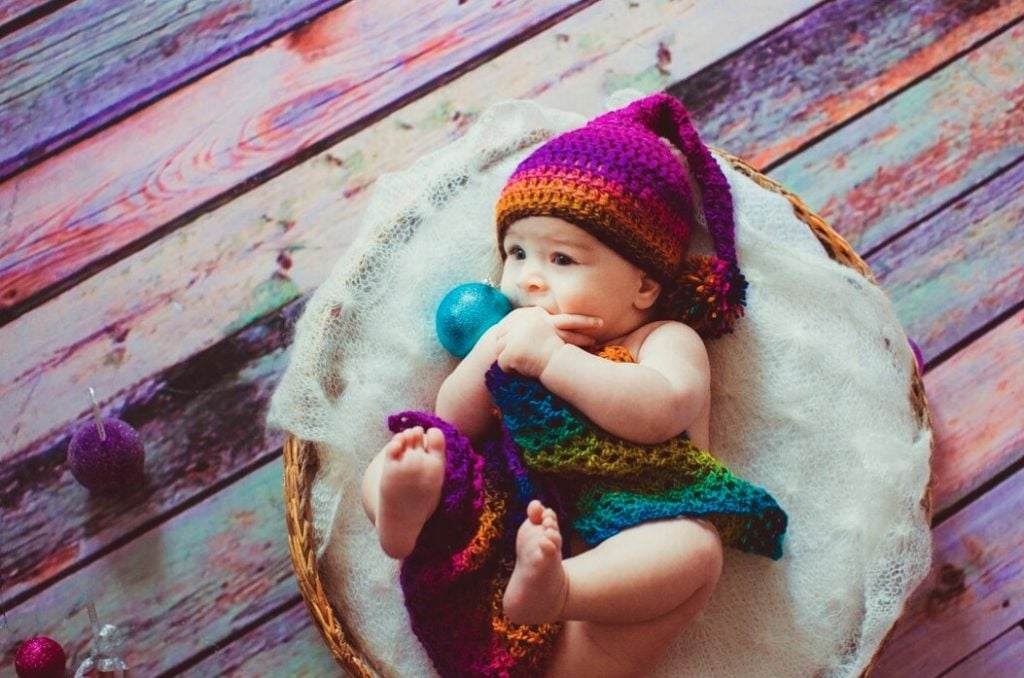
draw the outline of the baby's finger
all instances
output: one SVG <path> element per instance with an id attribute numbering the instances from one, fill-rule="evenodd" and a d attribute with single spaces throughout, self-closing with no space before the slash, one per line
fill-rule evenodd
<path id="1" fill-rule="evenodd" d="M 600 328 L 603 324 L 603 320 L 598 317 L 579 314 L 553 314 L 551 318 L 553 326 L 560 330 L 576 330 L 595 329 Z"/>

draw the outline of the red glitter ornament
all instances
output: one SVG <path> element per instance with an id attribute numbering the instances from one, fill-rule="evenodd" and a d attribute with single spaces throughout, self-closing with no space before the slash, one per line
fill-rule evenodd
<path id="1" fill-rule="evenodd" d="M 138 432 L 126 423 L 118 419 L 101 417 L 93 390 L 89 388 L 93 403 L 94 422 L 81 425 L 75 432 L 68 449 L 68 464 L 73 475 L 79 483 L 91 490 L 105 492 L 130 490 L 142 482 L 144 465 L 144 447 Z"/>
<path id="2" fill-rule="evenodd" d="M 65 652 L 59 643 L 49 637 L 36 637 L 20 643 L 15 658 L 15 670 L 19 678 L 64 678 L 67 658 Z"/>

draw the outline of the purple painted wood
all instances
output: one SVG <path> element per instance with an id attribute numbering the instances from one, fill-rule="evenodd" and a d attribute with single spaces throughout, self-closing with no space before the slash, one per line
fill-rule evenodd
<path id="1" fill-rule="evenodd" d="M 187 675 L 214 678 L 222 676 L 245 676 L 249 678 L 274 678 L 288 676 L 328 676 L 338 674 L 338 666 L 312 622 L 305 604 L 298 603 L 290 609 L 238 639 L 197 664 L 188 668 Z"/>
<path id="2" fill-rule="evenodd" d="M 134 537 L 109 554 L 60 580 L 27 601 L 7 608 L 3 633 L 0 637 L 0 675 L 10 676 L 17 640 L 41 634 L 61 640 L 73 666 L 86 657 L 91 634 L 85 607 L 92 600 L 104 621 L 123 629 L 126 641 L 121 651 L 134 676 L 181 675 L 175 668 L 189 663 L 198 654 L 238 636 L 294 602 L 299 593 L 288 554 L 285 520 L 281 505 L 282 463 L 277 459 L 241 479 L 230 492 L 221 492 L 199 505 L 190 507 L 163 524 Z"/>
<path id="3" fill-rule="evenodd" d="M 970 53 L 818 142 L 773 170 L 771 176 L 800 196 L 857 249 L 866 253 L 961 195 L 968 188 L 1024 157 L 1024 125 L 1020 125 L 1020 111 L 1024 104 L 1024 25 L 1018 23 Z"/>
<path id="4" fill-rule="evenodd" d="M 824 3 L 802 19 L 668 89 L 686 104 L 706 139 L 761 168 L 768 167 L 884 99 L 1013 22 L 1024 10 L 1024 0 L 894 0 L 890 2 L 865 2 L 861 0 L 838 0 Z"/>
<path id="5" fill-rule="evenodd" d="M 961 666 L 994 674 L 1020 660 L 1020 618 L 1020 523 L 1006 520 L 1020 512 L 1020 430 L 1015 421 L 1024 393 L 1019 364 L 1021 329 L 1021 163 L 998 154 L 1003 146 L 1019 147 L 1020 32 L 1008 31 L 915 88 L 844 127 L 848 120 L 1024 12 L 1019 2 L 927 2 L 889 14 L 878 3 L 824 2 L 804 20 L 817 29 L 821 44 L 780 43 L 779 62 L 759 76 L 752 67 L 731 84 L 737 116 L 725 105 L 718 134 L 746 139 L 743 124 L 758 145 L 784 155 L 792 138 L 773 135 L 780 125 L 802 144 L 827 135 L 775 175 L 813 204 L 815 194 L 853 197 L 828 208 L 842 225 L 845 209 L 862 210 L 874 202 L 893 210 L 883 216 L 884 238 L 855 224 L 846 230 L 873 247 L 909 226 L 914 228 L 871 254 L 870 262 L 929 355 L 947 357 L 927 377 L 939 441 L 935 502 L 940 509 L 981 492 L 937 529 L 937 570 L 916 598 L 876 676 L 934 674 L 970 655 Z M 281 370 L 287 326 L 299 306 L 294 303 L 183 363 L 116 395 L 116 409 L 142 428 L 151 448 L 150 485 L 144 496 L 89 501 L 60 465 L 65 442 L 55 435 L 0 462 L 0 503 L 5 531 L 0 563 L 11 633 L 50 631 L 71 640 L 72 652 L 81 658 L 85 633 L 81 599 L 98 590 L 112 622 L 128 623 L 132 636 L 146 646 L 129 648 L 136 667 L 145 672 L 186 670 L 190 675 L 330 673 L 330 669 L 291 587 L 282 539 L 274 468 L 259 465 L 276 453 L 277 441 L 252 426 Z M 863 183 L 806 189 L 784 177 L 797 166 L 799 180 L 823 182 L 860 171 L 887 172 L 896 156 L 930 134 L 926 154 L 900 167 L 905 183 L 873 176 Z M 829 95 L 828 82 L 804 80 L 817 67 L 843 84 L 842 93 Z M 742 64 L 770 63 L 756 45 L 730 58 Z M 965 129 L 963 149 L 931 128 Z M 701 91 L 717 80 L 703 75 L 684 85 L 683 91 Z M 1013 308 L 1017 313 L 967 345 L 969 339 Z M 991 117 L 974 113 L 969 106 L 996 108 L 1007 100 L 1010 107 Z M 822 118 L 804 103 L 816 97 L 829 104 Z M 810 18 L 826 11 L 838 22 L 825 26 Z M 774 106 L 742 112 L 747 100 Z M 967 86 L 973 78 L 1002 94 Z M 14 635 L 6 635 L 0 652 L 11 649 Z M 166 642 L 174 656 L 155 657 Z M 794 27 L 792 35 L 815 36 L 813 31 Z M 175 299 L 177 286 L 154 304 Z M 744 151 L 729 141 L 714 140 L 728 149 Z M 887 48 L 904 55 L 888 62 Z M 799 81 L 797 95 L 785 87 Z M 827 165 L 840 157 L 848 165 Z"/>
<path id="6" fill-rule="evenodd" d="M 926 374 L 925 384 L 930 403 L 936 445 L 933 455 L 933 509 L 938 513 L 952 509 L 956 503 L 985 486 L 1024 456 L 1024 429 L 1019 422 L 1024 399 L 1024 310 L 1018 312 L 966 346 L 951 358 Z"/>
<path id="7" fill-rule="evenodd" d="M 145 522 L 170 511 L 174 501 L 200 493 L 203 485 L 220 482 L 243 467 L 238 456 L 244 448 L 267 452 L 271 447 L 250 440 L 240 448 L 230 436 L 223 438 L 203 412 L 217 413 L 227 431 L 244 424 L 244 412 L 262 411 L 266 393 L 277 376 L 271 354 L 285 343 L 274 314 L 237 338 L 232 338 L 172 370 L 172 374 L 204 374 L 210 371 L 210 355 L 236 355 L 236 340 L 246 346 L 247 359 L 266 367 L 265 381 L 231 381 L 233 359 L 214 370 L 225 377 L 225 389 L 240 391 L 240 410 L 220 411 L 226 404 L 202 395 L 200 405 L 179 400 L 173 407 L 164 397 L 161 385 L 179 379 L 165 375 L 144 382 L 117 398 L 128 403 L 125 416 L 147 427 L 146 440 L 153 440 L 161 465 L 152 471 L 166 493 L 151 504 L 151 511 L 105 521 L 89 520 L 89 524 L 104 522 L 106 529 L 102 534 L 90 532 L 88 526 L 73 519 L 61 521 L 66 531 L 36 540 L 39 524 L 32 516 L 45 521 L 48 515 L 28 500 L 13 507 L 11 515 L 25 516 L 11 522 L 23 527 L 11 536 L 12 543 L 24 544 L 19 560 L 6 565 L 2 570 L 14 595 L 40 582 L 52 573 L 101 552 L 107 544 Z M 952 300 L 944 296 L 924 296 L 915 310 L 929 329 L 918 338 L 929 355 L 939 352 L 932 347 L 933 335 L 955 343 L 989 321 L 994 316 L 976 312 L 957 325 L 947 324 L 948 313 L 988 308 L 994 314 L 1015 300 L 1012 286 L 1002 290 L 996 305 L 982 300 L 992 299 L 993 290 L 985 280 L 967 275 L 962 293 Z M 3 467 L 17 497 L 27 493 L 26 478 L 37 484 L 38 469 L 48 468 L 56 477 L 39 496 L 75 496 L 73 480 L 58 473 L 66 439 L 58 433 L 18 453 L 13 461 Z M 972 210 L 953 209 L 936 217 L 933 224 L 961 231 L 964 223 L 983 222 L 990 233 L 1011 232 L 1016 212 L 1004 212 L 1002 184 L 994 181 L 992 190 L 970 198 Z M 928 279 L 951 275 L 943 272 L 963 246 L 955 236 L 922 241 L 919 276 Z M 183 445 L 183 435 L 200 437 L 210 447 L 205 456 L 216 460 L 217 473 L 207 467 L 195 480 L 190 475 L 191 445 Z M 873 257 L 871 264 L 882 271 L 896 267 L 886 261 L 917 241 L 918 230 Z M 981 248 L 971 266 L 1005 267 L 1000 248 Z M 163 403 L 164 418 L 156 418 L 154 402 Z M 256 345 L 248 346 L 249 336 L 260 337 Z M 57 503 L 49 510 L 66 513 Z M 986 242 L 984 235 L 975 237 L 972 242 Z M 927 235 L 929 227 L 918 231 Z"/>
<path id="8" fill-rule="evenodd" d="M 976 678 L 987 676 L 992 678 L 1011 677 L 1019 673 L 1024 663 L 1024 629 L 1018 624 L 974 654 L 962 663 L 955 666 L 944 678 Z"/>
<path id="9" fill-rule="evenodd" d="M 374 4 L 351 2 L 323 15 L 307 25 L 177 91 L 120 123 L 0 184 L 0 312 L 45 291 L 51 295 L 123 255 L 125 246 L 156 237 L 202 208 L 287 163 L 314 144 L 369 117 L 487 53 L 506 48 L 523 31 L 557 20 L 595 0 L 505 4 L 499 13 L 480 3 L 425 5 L 417 11 L 417 21 L 409 21 L 410 5 L 394 0 Z M 61 186 L 60 198 L 54 200 L 53 186 Z"/>
<path id="10" fill-rule="evenodd" d="M 1024 222 L 1024 160 L 987 182 L 977 190 L 931 217 L 904 236 L 890 243 L 868 259 L 879 281 L 895 303 L 902 323 L 911 337 L 917 342 L 927 362 L 948 351 L 978 328 L 1020 304 L 1024 283 L 1024 229 L 1016 226 Z"/>
<path id="11" fill-rule="evenodd" d="M 98 366 L 124 363 L 112 392 L 148 376 L 151 372 L 140 374 L 137 368 L 159 359 L 141 346 L 159 345 L 166 334 L 188 338 L 175 348 L 179 353 L 151 368 L 153 373 L 184 357 L 183 345 L 195 351 L 218 340 L 222 333 L 267 311 L 307 290 L 309 279 L 319 279 L 331 256 L 307 245 L 325 242 L 324 213 L 302 209 L 301 200 L 293 209 L 286 190 L 274 190 L 271 183 L 185 227 L 161 245 L 110 268 L 40 309 L 36 314 L 0 329 L 0 342 L 17 346 L 14 364 L 26 367 L 9 378 L 12 388 L 0 392 L 16 409 L 39 393 L 63 404 L 52 412 L 77 412 L 54 389 L 63 393 L 65 380 L 86 380 L 101 371 L 106 379 L 114 369 Z M 359 145 L 348 145 L 349 150 L 315 157 L 296 170 L 306 176 L 294 181 L 311 181 L 323 186 L 340 177 L 334 194 L 361 198 L 383 161 L 365 163 Z M 52 413 L 28 416 L 14 413 L 8 447 L 17 448 L 45 433 Z M 891 147 L 874 155 L 865 152 L 850 170 L 864 177 L 882 173 L 897 161 L 901 149 Z M 103 313 L 79 314 L 75 309 L 117 296 L 125 275 L 144 279 L 133 296 L 102 305 Z M 401 132 L 412 140 L 405 147 L 456 132 L 457 123 L 448 122 L 427 132 Z M 275 272 L 275 250 L 288 251 L 305 248 L 294 256 L 295 266 L 288 271 Z M 921 171 L 903 188 L 925 195 L 932 187 L 934 177 Z M 818 193 L 820 202 L 844 203 L 843 185 L 833 194 Z M 351 232 L 358 217 L 348 213 L 334 233 Z M 182 300 L 192 310 L 191 314 L 173 312 L 166 299 Z M 280 210 L 282 229 L 267 225 L 271 219 L 263 210 Z M 979 72 L 961 72 L 954 84 L 972 83 Z M 44 277 L 52 271 L 25 266 L 26 275 Z M 244 248 L 238 244 L 251 239 L 265 243 L 265 248 Z M 273 290 L 273 294 L 260 294 L 258 307 L 249 312 L 257 297 L 248 290 Z M 997 133 L 1005 120 L 995 115 L 989 121 Z M 907 106 L 913 117 L 921 115 L 912 96 Z M 45 334 L 46 341 L 34 346 L 25 338 Z M 324 204 L 328 192 L 320 189 L 324 197 L 310 198 L 311 203 Z M 335 167 L 336 173 L 312 170 L 319 165 Z M 870 204 L 872 196 L 861 190 L 856 197 Z M 986 60 L 994 70 L 1002 67 L 997 58 Z M 893 220 L 888 236 L 904 226 Z M 90 241 L 68 235 L 87 247 L 95 244 Z M 232 259 L 231 267 L 221 266 L 226 256 Z M 386 140 L 386 129 L 373 135 Z M 58 318 L 73 317 L 71 322 L 60 324 Z M 959 125 L 972 113 L 966 109 Z M 130 219 L 126 229 L 140 225 Z M 121 237 L 125 233 L 111 230 L 112 236 Z M 383 141 L 367 148 L 384 148 Z M 466 98 L 453 90 L 451 97 Z M 288 182 L 286 175 L 276 185 Z M 56 257 L 51 247 L 46 255 Z M 829 31 L 821 31 L 823 41 Z"/>
<path id="12" fill-rule="evenodd" d="M 307 0 L 286 3 L 210 0 L 178 0 L 149 3 L 115 0 L 79 0 L 29 26 L 0 43 L 0 145 L 0 182 L 31 162 L 87 136 L 115 119 L 143 106 L 188 81 L 198 77 L 342 2 L 338 0 Z"/>
<path id="13" fill-rule="evenodd" d="M 1024 522 L 1019 519 L 1024 510 L 1024 470 L 1019 470 L 933 531 L 936 556 L 932 572 L 915 593 L 876 666 L 877 676 L 936 676 L 1024 619 Z"/>
<path id="14" fill-rule="evenodd" d="M 148 528 L 167 519 L 182 504 L 194 501 L 280 453 L 281 437 L 267 433 L 262 423 L 262 414 L 286 361 L 285 351 L 292 326 L 303 306 L 298 302 L 142 385 L 119 400 L 125 404 L 117 411 L 106 410 L 136 426 L 147 446 L 146 485 L 122 497 L 93 497 L 71 477 L 65 463 L 68 435 L 60 435 L 4 462 L 0 469 L 0 507 L 4 514 L 4 547 L 0 552 L 0 577 L 4 582 L 4 598 L 15 605 L 26 591 L 76 564 L 95 558 L 113 543 L 140 528 Z"/>

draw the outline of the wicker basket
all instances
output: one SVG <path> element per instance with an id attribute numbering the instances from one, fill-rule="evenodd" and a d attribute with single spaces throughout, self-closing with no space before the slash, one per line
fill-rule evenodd
<path id="1" fill-rule="evenodd" d="M 301 593 L 310 613 L 332 654 L 350 675 L 369 678 L 380 674 L 361 650 L 353 633 L 325 595 L 316 558 L 316 545 L 313 540 L 310 498 L 310 489 L 318 467 L 317 449 L 315 445 L 287 435 L 284 445 L 284 489 L 290 553 Z M 789 200 L 797 217 L 806 224 L 832 259 L 857 271 L 874 284 L 878 284 L 866 263 L 855 253 L 851 246 L 795 195 L 732 154 L 715 149 L 716 153 L 730 163 L 733 168 L 751 179 L 761 187 L 779 194 Z M 919 425 L 923 427 L 930 426 L 927 403 L 920 373 L 915 371 L 909 397 Z M 931 516 L 931 485 L 922 499 L 926 513 Z M 884 640 L 863 675 L 869 673 L 885 642 Z"/>

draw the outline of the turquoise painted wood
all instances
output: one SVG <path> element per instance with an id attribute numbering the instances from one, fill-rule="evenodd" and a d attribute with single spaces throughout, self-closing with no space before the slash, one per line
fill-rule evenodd
<path id="1" fill-rule="evenodd" d="M 39 449 L 29 449 L 0 472 L 5 499 L 3 578 L 5 598 L 14 605 L 54 575 L 100 558 L 126 536 L 169 519 L 184 506 L 201 500 L 280 455 L 281 437 L 266 433 L 257 413 L 266 412 L 271 392 L 286 364 L 285 351 L 292 326 L 302 308 L 296 303 L 134 389 L 120 410 L 107 412 L 133 424 L 146 442 L 146 484 L 140 490 L 124 496 L 95 500 L 73 479 L 64 462 L 72 425 Z"/>
<path id="2" fill-rule="evenodd" d="M 922 349 L 927 361 L 949 351 L 976 329 L 1012 310 L 1020 301 L 1020 293 L 1024 285 L 1024 233 L 1018 226 L 1024 222 L 1024 161 L 997 175 L 966 196 L 930 217 L 904 236 L 888 244 L 869 259 L 875 274 L 896 305 L 902 324 Z"/>
<path id="3" fill-rule="evenodd" d="M 21 404 L 33 396 L 44 396 L 58 412 L 82 412 L 80 400 L 71 401 L 64 385 L 68 380 L 89 381 L 102 391 L 113 392 L 151 375 L 136 371 L 165 360 L 158 370 L 219 339 L 225 329 L 238 326 L 306 292 L 320 280 L 355 228 L 373 173 L 398 169 L 435 146 L 423 144 L 426 138 L 437 144 L 456 132 L 458 123 L 444 120 L 445 102 L 400 122 L 417 130 L 403 141 L 411 148 L 405 159 L 389 158 L 394 146 L 385 127 L 382 141 L 362 136 L 296 168 L 307 176 L 294 181 L 314 187 L 321 195 L 297 202 L 291 198 L 286 177 L 242 196 L 163 241 L 161 248 L 131 256 L 31 314 L 0 329 L 0 342 L 18 347 L 8 390 L 0 383 L 0 396 Z M 13 415 L 11 450 L 49 431 L 46 411 Z M 871 174 L 882 170 L 891 160 L 888 155 L 866 154 L 858 173 Z M 105 303 L 103 315 L 80 315 L 72 310 L 103 297 L 117 298 L 114 303 Z M 124 299 L 115 292 L 126 277 L 141 281 L 136 294 Z M 485 82 L 469 85 L 453 84 L 467 101 Z M 185 315 L 162 301 L 171 296 L 196 312 Z M 595 57 L 593 47 L 575 56 L 575 68 Z M 607 25 L 598 23 L 579 29 L 586 39 Z M 164 332 L 184 338 L 170 347 L 162 347 Z M 927 191 L 932 178 L 921 175 L 917 191 Z M 217 264 L 228 257 L 236 263 L 228 270 Z M 45 344 L 28 341 L 46 332 Z M 827 196 L 829 201 L 843 202 L 842 193 Z M 55 319 L 73 317 L 72 323 L 57 323 Z M 785 125 L 778 134 L 784 139 L 790 128 Z M 264 244 L 257 249 L 247 246 L 250 241 Z M 62 329 L 56 335 L 47 329 L 55 325 Z M 517 54 L 510 61 L 517 65 L 522 57 Z M 285 271 L 279 262 L 292 264 Z"/>
<path id="4" fill-rule="evenodd" d="M 890 2 L 866 2 L 862 0 L 841 0 L 827 3 L 771 36 L 669 88 L 669 92 L 681 99 L 699 124 L 702 134 L 761 169 L 770 171 L 783 159 L 874 106 L 1005 28 L 1024 12 L 1024 0 L 965 2 L 957 0 L 897 0 Z"/>
<path id="5" fill-rule="evenodd" d="M 1019 113 L 1024 97 L 1024 27 L 1018 24 L 927 78 L 773 170 L 773 176 L 819 210 L 822 216 L 857 248 L 866 252 L 938 209 L 999 170 L 1013 164 L 1024 155 L 1024 132 Z M 883 168 L 873 160 L 881 154 L 890 159 Z M 921 124 L 921 115 L 927 116 L 928 124 Z"/>
<path id="6" fill-rule="evenodd" d="M 513 94 L 594 114 L 614 88 L 666 89 L 686 101 L 709 141 L 752 160 L 822 213 L 862 250 L 928 360 L 927 383 L 937 443 L 933 466 L 936 564 L 881 656 L 875 676 L 1010 676 L 1024 652 L 1019 570 L 1024 552 L 1018 521 L 1024 432 L 1018 421 L 1024 397 L 1024 247 L 1022 243 L 1024 0 L 890 2 L 765 0 L 753 14 L 718 1 L 510 3 L 494 13 L 478 3 L 425 3 L 412 18 L 407 3 L 379 0 L 289 3 L 166 3 L 142 16 L 142 4 L 92 0 L 57 3 L 0 0 L 0 124 L 10 177 L 0 174 L 0 428 L 0 606 L 0 674 L 8 674 L 19 638 L 46 632 L 62 640 L 74 661 L 86 656 L 88 600 L 130 634 L 125 650 L 135 675 L 330 675 L 335 669 L 292 582 L 281 513 L 279 441 L 258 423 L 283 367 L 290 331 L 304 300 L 349 243 L 376 175 L 402 167 L 461 133 L 487 104 Z M 87 417 L 87 385 L 98 385 L 104 409 L 138 425 L 148 446 L 147 487 L 126 497 L 93 499 L 66 472 L 64 457 L 70 428 Z"/>
<path id="7" fill-rule="evenodd" d="M 188 676 L 216 678 L 229 675 L 253 678 L 275 678 L 283 676 L 324 676 L 337 674 L 336 664 L 317 630 L 308 623 L 308 610 L 300 603 L 223 648 L 188 670 Z"/>
<path id="8" fill-rule="evenodd" d="M 732 22 L 714 11 L 714 0 L 705 0 L 695 5 L 676 3 L 590 7 L 534 38 L 561 46 L 555 55 L 535 49 L 533 40 L 512 49 L 384 119 L 165 236 L 159 245 L 128 255 L 40 307 L 0 328 L 0 344 L 13 347 L 10 363 L 0 363 L 0 413 L 7 407 L 12 427 L 0 430 L 0 458 L 62 428 L 64 422 L 86 413 L 79 395 L 68 390 L 66 383 L 87 383 L 103 394 L 116 394 L 211 346 L 228 334 L 315 288 L 355 234 L 372 184 L 380 173 L 400 170 L 463 132 L 468 121 L 494 101 L 493 83 L 502 82 L 501 96 L 524 96 L 539 89 L 556 104 L 601 111 L 606 100 L 609 73 L 618 80 L 645 80 L 662 41 L 684 41 L 685 27 L 717 20 L 724 30 Z M 756 22 L 728 33 L 730 41 L 715 40 L 689 48 L 695 64 L 707 64 L 737 48 L 803 7 L 808 0 L 774 0 L 771 14 L 763 7 Z M 609 38 L 625 27 L 642 37 Z M 133 295 L 120 294 L 126 280 L 132 281 Z M 48 408 L 33 408 L 31 402 L 48 402 Z M 131 135 L 131 126 L 110 133 Z M 96 313 L 77 313 L 83 307 L 96 309 Z M 303 186 L 301 198 L 295 196 L 295 186 Z M 669 17 L 676 27 L 664 26 Z"/>
<path id="9" fill-rule="evenodd" d="M 7 623 L 0 646 L 0 670 L 8 672 L 19 638 L 43 635 L 64 639 L 71 659 L 81 661 L 88 652 L 89 626 L 86 605 L 92 601 L 105 621 L 125 629 L 131 640 L 123 654 L 135 675 L 152 676 L 174 669 L 205 649 L 222 643 L 260 621 L 270 612 L 296 600 L 297 586 L 293 579 L 280 500 L 283 470 L 279 459 L 242 478 L 231 492 L 222 492 L 142 534 L 104 557 L 71 574 L 7 613 Z"/>

